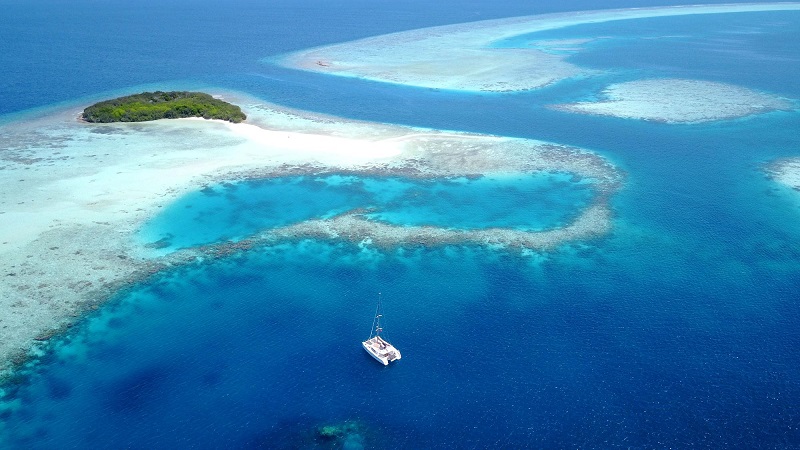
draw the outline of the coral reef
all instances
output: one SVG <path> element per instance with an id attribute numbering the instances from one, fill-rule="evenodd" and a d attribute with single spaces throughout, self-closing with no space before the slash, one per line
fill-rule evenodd
<path id="1" fill-rule="evenodd" d="M 601 93 L 605 100 L 555 105 L 551 105 L 553 109 L 569 112 L 617 117 L 675 124 L 680 123 L 690 124 L 737 118 L 774 111 L 784 111 L 793 109 L 793 102 L 780 97 L 729 84 L 685 79 L 648 79 L 615 84 L 609 86 Z"/>

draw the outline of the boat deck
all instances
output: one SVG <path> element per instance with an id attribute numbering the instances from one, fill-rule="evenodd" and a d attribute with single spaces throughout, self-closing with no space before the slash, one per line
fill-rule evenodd
<path id="1" fill-rule="evenodd" d="M 379 336 L 376 336 L 362 342 L 362 345 L 367 352 L 374 358 L 385 365 L 387 365 L 391 362 L 401 359 L 401 353 L 392 345 Z"/>

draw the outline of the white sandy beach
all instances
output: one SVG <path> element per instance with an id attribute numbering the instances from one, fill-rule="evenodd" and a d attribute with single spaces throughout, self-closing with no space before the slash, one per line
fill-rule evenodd
<path id="1" fill-rule="evenodd" d="M 678 6 L 589 11 L 508 18 L 412 30 L 299 51 L 280 58 L 275 62 L 283 66 L 335 75 L 423 87 L 470 91 L 515 91 L 539 88 L 567 78 L 590 75 L 594 71 L 566 62 L 566 56 L 543 51 L 553 47 L 553 43 L 545 40 L 539 45 L 524 49 L 490 48 L 495 43 L 515 36 L 583 24 L 646 18 L 688 15 L 800 10 L 800 3 L 777 3 L 766 3 Z M 564 43 L 574 51 L 577 42 Z"/>
<path id="2" fill-rule="evenodd" d="M 595 178 L 604 197 L 567 228 L 539 233 L 519 233 L 494 229 L 464 237 L 430 227 L 403 230 L 367 222 L 351 214 L 328 221 L 312 220 L 271 232 L 268 239 L 318 237 L 356 241 L 373 238 L 379 244 L 394 246 L 415 243 L 444 244 L 473 242 L 545 249 L 569 240 L 590 238 L 607 232 L 611 222 L 606 199 L 618 188 L 621 176 L 612 165 L 596 154 L 534 141 L 463 134 L 343 120 L 279 109 L 245 97 L 230 100 L 243 106 L 249 117 L 247 124 L 235 124 L 197 119 L 166 120 L 131 124 L 90 124 L 77 121 L 79 108 L 0 126 L 0 253 L 0 311 L 0 374 L 22 361 L 52 336 L 72 324 L 81 314 L 100 305 L 121 288 L 171 265 L 185 263 L 199 257 L 183 251 L 167 257 L 157 257 L 134 237 L 141 224 L 175 199 L 210 183 L 244 177 L 275 176 L 300 170 L 365 170 L 401 174 L 407 171 L 432 177 L 458 172 L 549 170 L 571 172 L 585 178 Z"/>

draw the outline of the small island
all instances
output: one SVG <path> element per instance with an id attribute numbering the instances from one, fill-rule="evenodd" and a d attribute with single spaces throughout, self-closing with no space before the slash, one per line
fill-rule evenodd
<path id="1" fill-rule="evenodd" d="M 208 94 L 197 92 L 175 91 L 167 92 L 157 91 L 137 94 L 100 102 L 86 108 L 83 112 L 81 118 L 87 122 L 100 123 L 153 121 L 151 120 L 196 117 L 208 119 L 217 119 L 237 123 L 241 122 L 246 119 L 246 115 L 241 111 L 240 107 L 215 98 Z"/>

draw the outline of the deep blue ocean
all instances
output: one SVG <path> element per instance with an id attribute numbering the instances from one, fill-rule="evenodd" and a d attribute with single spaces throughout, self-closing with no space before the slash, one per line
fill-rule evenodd
<path id="1" fill-rule="evenodd" d="M 548 38 L 608 36 L 569 58 L 572 63 L 607 71 L 603 76 L 559 83 L 539 91 L 508 94 L 469 94 L 414 88 L 294 71 L 269 64 L 271 57 L 294 50 L 420 27 L 529 14 L 599 8 L 598 2 L 570 0 L 543 5 L 517 1 L 405 2 L 350 0 L 193 2 L 43 1 L 0 0 L 0 122 L 23 120 L 27 115 L 146 86 L 231 89 L 290 107 L 363 120 L 538 139 L 587 148 L 606 156 L 628 174 L 623 189 L 613 198 L 614 222 L 611 234 L 530 256 L 476 247 L 406 248 L 388 252 L 344 243 L 309 241 L 281 243 L 163 273 L 122 292 L 64 336 L 32 373 L 5 387 L 14 409 L 0 411 L 2 448 L 324 448 L 343 443 L 319 440 L 318 427 L 347 423 L 358 432 L 351 448 L 798 448 L 800 437 L 800 194 L 766 179 L 761 167 L 775 158 L 800 155 L 800 114 L 779 112 L 738 120 L 689 125 L 671 125 L 556 112 L 544 104 L 585 100 L 609 83 L 656 76 L 719 80 L 800 100 L 800 12 L 785 12 L 676 17 L 582 25 L 538 34 Z M 167 240 L 167 249 L 242 237 L 259 229 L 332 214 L 359 204 L 382 206 L 376 218 L 398 224 L 444 224 L 460 228 L 503 226 L 536 229 L 562 224 L 590 199 L 590 192 L 552 176 L 517 180 L 411 182 L 407 180 L 290 178 L 213 186 L 184 198 L 141 229 L 143 241 Z M 369 333 L 378 292 L 383 292 L 387 337 L 403 352 L 403 359 L 389 367 L 378 366 L 359 346 Z M 651 6 L 657 3 L 629 0 L 613 6 Z M 422 192 L 422 201 L 409 202 L 409 191 Z M 476 197 L 495 195 L 497 202 L 475 201 Z M 522 204 L 536 215 L 520 214 Z"/>

